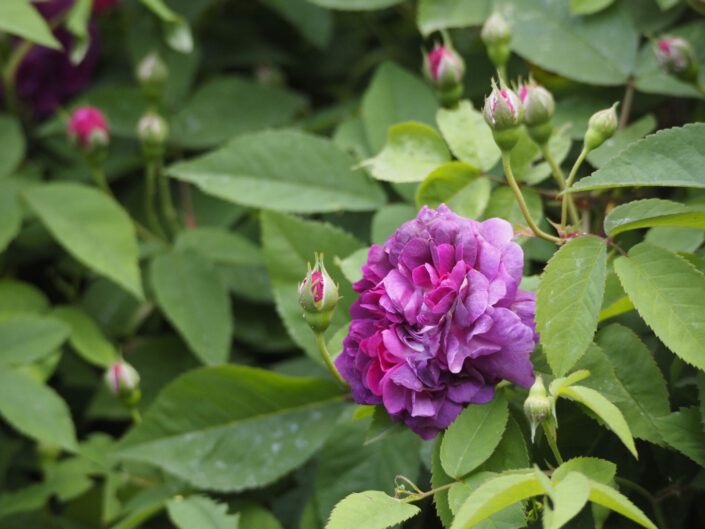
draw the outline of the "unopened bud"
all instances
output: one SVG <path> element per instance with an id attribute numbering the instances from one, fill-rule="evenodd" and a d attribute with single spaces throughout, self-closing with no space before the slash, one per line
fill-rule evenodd
<path id="1" fill-rule="evenodd" d="M 614 135 L 618 127 L 618 117 L 616 112 L 617 102 L 612 107 L 597 112 L 590 117 L 588 124 L 588 128 L 584 137 L 584 148 L 589 151 L 599 147 L 603 143 Z"/>
<path id="2" fill-rule="evenodd" d="M 152 52 L 143 59 L 137 66 L 136 75 L 145 95 L 151 102 L 156 103 L 162 98 L 163 93 L 169 74 L 167 66 L 156 52 Z"/>
<path id="3" fill-rule="evenodd" d="M 426 76 L 439 88 L 452 88 L 462 81 L 465 71 L 465 65 L 461 56 L 451 46 L 436 45 L 432 51 L 425 56 L 424 64 Z"/>
<path id="4" fill-rule="evenodd" d="M 299 287 L 298 298 L 299 303 L 304 310 L 304 317 L 315 332 L 324 332 L 328 327 L 332 318 L 335 307 L 339 299 L 338 288 L 334 281 L 325 268 L 322 254 L 316 254 L 314 268 L 309 267 L 307 275 Z"/>
<path id="5" fill-rule="evenodd" d="M 158 114 L 150 111 L 143 115 L 139 121 L 137 127 L 137 133 L 144 156 L 151 159 L 161 157 L 163 155 L 169 132 L 168 124 L 165 119 Z"/>
<path id="6" fill-rule="evenodd" d="M 654 50 L 657 60 L 661 68 L 668 73 L 686 82 L 695 82 L 698 72 L 698 65 L 695 59 L 695 55 L 692 47 L 688 41 L 679 37 L 663 37 L 655 43 Z"/>
<path id="7" fill-rule="evenodd" d="M 140 400 L 141 394 L 139 387 L 140 377 L 136 370 L 129 364 L 123 360 L 114 362 L 105 373 L 104 378 L 106 385 L 111 393 L 116 396 L 124 403 L 129 406 L 134 406 Z"/>
<path id="8" fill-rule="evenodd" d="M 67 126 L 67 134 L 70 140 L 81 149 L 85 156 L 91 157 L 102 156 L 105 152 L 109 143 L 109 133 L 106 121 L 101 111 L 95 107 L 85 106 L 77 109 L 73 112 Z"/>
<path id="9" fill-rule="evenodd" d="M 495 12 L 486 20 L 481 31 L 481 38 L 487 49 L 488 55 L 495 66 L 499 68 L 505 65 L 509 58 L 511 53 L 509 45 L 512 37 L 510 24 L 499 14 Z"/>
<path id="10" fill-rule="evenodd" d="M 550 137 L 553 130 L 552 118 L 555 110 L 555 103 L 552 94 L 542 86 L 532 82 L 521 87 L 519 94 L 524 112 L 523 121 L 531 138 L 540 145 L 545 144 Z"/>
<path id="11" fill-rule="evenodd" d="M 541 376 L 537 376 L 534 384 L 530 389 L 529 394 L 523 405 L 525 415 L 529 420 L 531 428 L 531 439 L 533 443 L 537 426 L 545 421 L 552 414 L 552 406 L 551 401 L 547 395 L 545 387 Z"/>
<path id="12" fill-rule="evenodd" d="M 284 87 L 286 83 L 286 77 L 284 71 L 278 66 L 270 64 L 261 64 L 256 67 L 254 72 L 255 78 L 260 84 L 268 86 L 279 87 Z"/>
<path id="13" fill-rule="evenodd" d="M 493 83 L 493 90 L 489 97 L 486 97 L 483 114 L 485 120 L 492 130 L 495 141 L 502 151 L 508 151 L 512 149 L 518 140 L 520 134 L 519 127 L 522 121 L 523 109 L 520 99 L 514 92 L 505 86 L 498 87 Z"/>

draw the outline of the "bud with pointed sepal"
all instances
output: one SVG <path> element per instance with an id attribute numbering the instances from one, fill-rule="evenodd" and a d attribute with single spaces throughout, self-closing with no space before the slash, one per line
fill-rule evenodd
<path id="1" fill-rule="evenodd" d="M 493 64 L 498 68 L 502 68 L 508 61 L 511 53 L 509 45 L 512 37 L 511 28 L 507 21 L 498 13 L 494 12 L 485 22 L 481 31 L 481 38 L 487 49 L 488 55 Z"/>
<path id="2" fill-rule="evenodd" d="M 584 137 L 584 148 L 588 151 L 595 149 L 601 145 L 607 140 L 613 136 L 617 129 L 619 121 L 616 111 L 617 101 L 612 107 L 599 111 L 592 115 L 588 123 L 588 128 Z"/>
<path id="3" fill-rule="evenodd" d="M 119 360 L 110 365 L 106 371 L 104 377 L 105 383 L 111 393 L 117 397 L 128 406 L 135 406 L 139 401 L 141 396 L 141 392 L 139 387 L 140 377 L 137 371 L 129 364 L 123 360 Z"/>
<path id="4" fill-rule="evenodd" d="M 315 333 L 324 333 L 330 324 L 336 306 L 339 299 L 338 288 L 334 281 L 325 268 L 323 254 L 316 254 L 314 268 L 309 267 L 307 275 L 300 285 L 298 292 L 298 302 L 304 310 L 304 317 Z"/>
<path id="5" fill-rule="evenodd" d="M 654 51 L 658 62 L 661 68 L 668 73 L 684 81 L 692 83 L 697 79 L 698 71 L 698 65 L 695 59 L 695 55 L 692 47 L 688 41 L 682 38 L 669 36 L 659 39 L 654 46 Z"/>
<path id="6" fill-rule="evenodd" d="M 522 122 L 523 109 L 520 98 L 511 90 L 501 83 L 499 88 L 493 80 L 493 89 L 489 97 L 486 98 L 484 106 L 483 115 L 486 122 L 492 130 L 495 141 L 502 151 L 510 151 L 518 141 L 520 133 L 519 127 Z"/>
<path id="7" fill-rule="evenodd" d="M 155 112 L 149 111 L 140 118 L 137 127 L 137 135 L 139 139 L 144 156 L 149 159 L 157 159 L 163 156 L 169 133 L 168 125 L 165 119 Z"/>
<path id="8" fill-rule="evenodd" d="M 443 105 L 449 107 L 455 106 L 462 96 L 463 90 L 463 79 L 465 72 L 465 64 L 461 56 L 449 45 L 436 45 L 432 51 L 424 55 L 424 72 L 426 76 L 432 83 L 435 87 Z"/>
<path id="9" fill-rule="evenodd" d="M 550 137 L 553 130 L 553 125 L 552 120 L 555 109 L 555 104 L 554 99 L 551 93 L 543 87 L 534 82 L 530 82 L 521 87 L 519 91 L 519 95 L 524 112 L 523 117 L 523 121 L 531 138 L 540 145 L 545 144 Z"/>
<path id="10" fill-rule="evenodd" d="M 146 97 L 153 103 L 157 103 L 162 97 L 169 74 L 167 66 L 161 58 L 156 52 L 152 52 L 145 57 L 137 66 L 136 75 Z"/>
<path id="11" fill-rule="evenodd" d="M 90 106 L 78 107 L 74 112 L 73 112 L 67 125 L 67 134 L 70 140 L 81 149 L 84 155 L 92 159 L 101 158 L 105 155 L 110 139 L 109 131 L 106 120 L 102 112 L 97 108 Z"/>
<path id="12" fill-rule="evenodd" d="M 524 413 L 530 422 L 531 430 L 531 440 L 533 444 L 536 428 L 546 420 L 552 416 L 552 404 L 551 400 L 547 395 L 545 387 L 541 376 L 537 376 L 535 381 L 530 389 L 529 394 L 523 405 Z"/>

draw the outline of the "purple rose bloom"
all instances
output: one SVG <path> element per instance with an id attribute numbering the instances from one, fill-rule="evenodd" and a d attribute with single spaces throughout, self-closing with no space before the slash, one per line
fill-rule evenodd
<path id="1" fill-rule="evenodd" d="M 351 308 L 352 322 L 336 365 L 344 378 L 350 382 L 354 400 L 360 404 L 383 404 L 394 420 L 405 423 L 424 439 L 429 439 L 448 426 L 468 403 L 486 403 L 493 399 L 495 386 L 502 378 L 527 388 L 535 381 L 529 357 L 538 339 L 535 329 L 535 294 L 519 289 L 523 266 L 523 250 L 512 239 L 514 234 L 511 224 L 497 217 L 479 222 L 456 215 L 444 204 L 435 211 L 424 206 L 415 219 L 402 225 L 383 247 L 375 245 L 370 248 L 367 264 L 362 267 L 363 278 L 353 286 L 360 296 Z"/>

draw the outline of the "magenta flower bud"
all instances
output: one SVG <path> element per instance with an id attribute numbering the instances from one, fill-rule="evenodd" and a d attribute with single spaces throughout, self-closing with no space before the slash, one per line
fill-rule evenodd
<path id="1" fill-rule="evenodd" d="M 137 135 L 140 141 L 143 153 L 148 158 L 158 158 L 163 156 L 169 133 L 169 128 L 165 119 L 155 112 L 149 111 L 139 120 L 137 127 Z"/>
<path id="2" fill-rule="evenodd" d="M 129 364 L 123 360 L 113 362 L 105 372 L 104 379 L 105 383 L 111 393 L 117 397 L 127 405 L 134 405 L 139 401 L 141 394 L 139 387 L 140 378 L 138 372 Z"/>
<path id="3" fill-rule="evenodd" d="M 157 102 L 161 99 L 169 74 L 167 66 L 156 52 L 153 52 L 148 55 L 137 65 L 136 76 L 147 98 L 153 102 Z"/>
<path id="4" fill-rule="evenodd" d="M 509 45 L 511 40 L 511 27 L 507 22 L 500 14 L 495 12 L 486 21 L 481 30 L 481 38 L 487 49 L 488 55 L 495 66 L 499 68 L 503 67 L 507 63 L 511 53 Z"/>
<path id="5" fill-rule="evenodd" d="M 341 353 L 334 362 L 342 376 L 350 382 L 353 398 L 359 404 L 384 405 L 393 420 L 405 423 L 424 439 L 430 439 L 449 425 L 468 403 L 482 404 L 492 400 L 496 384 L 505 379 L 528 389 L 535 382 L 530 355 L 538 338 L 535 332 L 535 294 L 519 289 L 524 263 L 522 248 L 513 240 L 515 234 L 510 223 L 502 219 L 493 218 L 480 222 L 455 215 L 446 205 L 440 205 L 436 211 L 423 206 L 415 219 L 403 224 L 383 246 L 373 245 L 362 268 L 363 278 L 352 286 L 360 295 L 351 308 L 352 322 Z"/>
<path id="6" fill-rule="evenodd" d="M 618 128 L 618 117 L 616 112 L 617 102 L 612 107 L 596 112 L 590 119 L 588 123 L 588 129 L 585 134 L 584 139 L 584 148 L 589 151 L 598 147 L 608 139 L 612 137 Z"/>
<path id="7" fill-rule="evenodd" d="M 655 43 L 654 50 L 657 60 L 661 68 L 668 73 L 684 81 L 693 82 L 696 80 L 698 72 L 698 65 L 695 59 L 695 55 L 692 47 L 688 41 L 679 37 L 663 37 Z"/>
<path id="8" fill-rule="evenodd" d="M 485 120 L 492 130 L 495 141 L 502 151 L 508 151 L 512 149 L 518 140 L 520 132 L 519 127 L 522 121 L 523 111 L 521 100 L 513 91 L 502 85 L 498 88 L 493 82 L 493 90 L 489 97 L 486 97 L 483 114 Z"/>
<path id="9" fill-rule="evenodd" d="M 533 443 L 537 426 L 544 422 L 548 418 L 552 415 L 552 403 L 547 394 L 541 376 L 537 376 L 533 385 L 530 389 L 529 394 L 523 405 L 524 413 L 530 422 L 531 430 L 531 439 Z"/>
<path id="10" fill-rule="evenodd" d="M 449 46 L 437 45 L 432 51 L 425 56 L 424 67 L 426 74 L 436 87 L 443 89 L 453 88 L 462 81 L 465 71 L 465 65 L 463 60 L 458 53 Z"/>
<path id="11" fill-rule="evenodd" d="M 337 285 L 327 271 L 324 264 L 323 254 L 316 254 L 314 268 L 309 267 L 308 274 L 299 286 L 298 295 L 298 300 L 304 311 L 304 317 L 315 332 L 324 332 L 329 325 L 339 298 Z"/>
<path id="12" fill-rule="evenodd" d="M 106 121 L 101 111 L 95 107 L 85 106 L 75 110 L 71 116 L 67 128 L 67 134 L 70 140 L 81 148 L 84 153 L 92 153 L 106 148 L 109 143 L 109 133 Z"/>

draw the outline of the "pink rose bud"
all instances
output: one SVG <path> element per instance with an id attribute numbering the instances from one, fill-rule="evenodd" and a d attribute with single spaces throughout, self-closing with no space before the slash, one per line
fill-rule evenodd
<path id="1" fill-rule="evenodd" d="M 129 364 L 123 360 L 113 362 L 105 372 L 104 379 L 105 383 L 111 393 L 128 405 L 134 405 L 139 401 L 141 394 L 139 387 L 140 378 L 138 372 Z"/>
<path id="2" fill-rule="evenodd" d="M 324 332 L 329 325 L 339 298 L 337 286 L 325 267 L 322 254 L 316 254 L 315 266 L 312 270 L 309 264 L 308 274 L 299 287 L 298 294 L 298 300 L 304 311 L 304 317 L 315 332 Z"/>
<path id="3" fill-rule="evenodd" d="M 529 394 L 523 406 L 526 417 L 529 419 L 531 428 L 531 439 L 533 443 L 537 426 L 542 423 L 547 419 L 552 416 L 552 402 L 548 397 L 541 376 L 536 376 L 536 380 L 530 389 Z"/>
<path id="4" fill-rule="evenodd" d="M 67 127 L 67 134 L 70 140 L 79 146 L 84 152 L 89 153 L 103 149 L 109 144 L 109 133 L 106 121 L 101 111 L 94 107 L 88 106 L 77 108 L 72 114 Z"/>
<path id="5" fill-rule="evenodd" d="M 584 139 L 584 147 L 589 151 L 598 147 L 614 135 L 618 127 L 619 120 L 616 112 L 617 102 L 612 107 L 596 112 L 590 119 L 588 123 L 588 129 L 585 134 Z"/>
<path id="6" fill-rule="evenodd" d="M 504 85 L 498 87 L 493 83 L 493 90 L 489 97 L 486 97 L 483 114 L 485 120 L 492 130 L 495 141 L 502 151 L 506 151 L 511 150 L 518 140 L 519 134 L 519 126 L 522 121 L 523 109 L 521 101 L 515 93 Z"/>
<path id="7" fill-rule="evenodd" d="M 495 66 L 499 68 L 505 65 L 509 58 L 511 53 L 509 45 L 512 35 L 510 26 L 504 18 L 498 13 L 493 13 L 486 21 L 481 30 L 481 38 L 487 49 L 488 55 Z"/>
<path id="8" fill-rule="evenodd" d="M 153 102 L 158 102 L 162 97 L 163 93 L 169 74 L 167 66 L 156 52 L 153 52 L 148 55 L 137 65 L 136 76 L 147 98 Z"/>
<path id="9" fill-rule="evenodd" d="M 519 91 L 519 95 L 524 112 L 523 117 L 523 121 L 531 138 L 540 145 L 545 144 L 550 137 L 553 130 L 552 118 L 555 110 L 555 103 L 552 94 L 543 87 L 533 82 L 531 82 L 522 86 Z"/>
<path id="10" fill-rule="evenodd" d="M 449 46 L 437 45 L 431 52 L 426 55 L 424 64 L 424 68 L 429 79 L 439 88 L 443 89 L 452 88 L 462 81 L 465 71 L 465 65 L 463 60 L 458 53 Z"/>
<path id="11" fill-rule="evenodd" d="M 668 73 L 684 81 L 691 82 L 696 80 L 698 72 L 698 65 L 696 61 L 693 49 L 688 41 L 679 37 L 663 37 L 654 44 L 654 51 L 658 62 L 661 68 Z"/>

